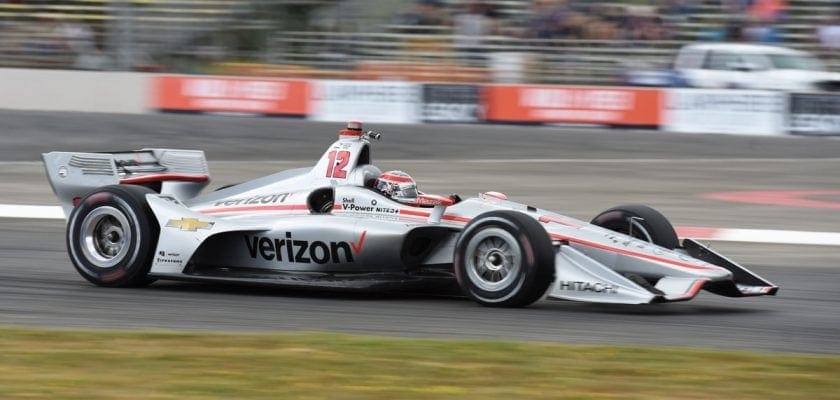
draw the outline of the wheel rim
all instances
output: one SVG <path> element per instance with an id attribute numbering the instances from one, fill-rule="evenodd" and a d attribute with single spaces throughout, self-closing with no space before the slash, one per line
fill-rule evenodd
<path id="1" fill-rule="evenodd" d="M 521 266 L 522 257 L 518 244 L 513 236 L 506 231 L 498 228 L 489 228 L 481 231 L 471 238 L 466 249 L 466 266 L 467 274 L 471 282 L 481 289 L 487 291 L 497 291 L 505 288 L 517 279 Z"/>
<path id="2" fill-rule="evenodd" d="M 112 268 L 122 260 L 128 252 L 131 235 L 129 223 L 124 214 L 116 208 L 108 206 L 104 206 L 95 209 L 86 216 L 82 223 L 82 250 L 88 261 L 99 268 Z"/>

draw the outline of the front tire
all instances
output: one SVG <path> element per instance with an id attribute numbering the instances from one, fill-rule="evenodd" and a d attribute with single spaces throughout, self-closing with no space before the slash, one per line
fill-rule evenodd
<path id="1" fill-rule="evenodd" d="M 159 234 L 159 226 L 145 198 L 146 194 L 155 192 L 147 187 L 131 185 L 112 185 L 100 188 L 86 196 L 72 212 L 68 220 L 66 239 L 69 254 L 74 266 L 81 276 L 98 286 L 117 287 L 134 287 L 147 285 L 155 280 L 147 277 L 152 261 Z"/>
<path id="2" fill-rule="evenodd" d="M 465 227 L 456 245 L 454 265 L 457 280 L 464 293 L 480 304 L 487 306 L 502 307 L 521 307 L 529 305 L 541 298 L 554 280 L 554 248 L 548 235 L 540 223 L 523 213 L 511 211 L 492 211 L 478 216 Z"/>
<path id="3" fill-rule="evenodd" d="M 640 239 L 657 245 L 672 250 L 679 246 L 679 239 L 672 225 L 664 215 L 651 207 L 644 205 L 633 204 L 614 207 L 601 213 L 592 220 L 592 224 Z"/>

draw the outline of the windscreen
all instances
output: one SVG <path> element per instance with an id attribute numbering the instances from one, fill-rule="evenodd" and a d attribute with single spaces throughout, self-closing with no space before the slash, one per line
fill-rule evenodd
<path id="1" fill-rule="evenodd" d="M 772 54 L 768 56 L 775 69 L 781 69 L 812 70 L 822 70 L 823 68 L 822 64 L 816 59 L 812 57 L 796 54 Z"/>

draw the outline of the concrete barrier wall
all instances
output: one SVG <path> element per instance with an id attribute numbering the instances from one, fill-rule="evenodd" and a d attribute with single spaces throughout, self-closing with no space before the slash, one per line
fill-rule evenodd
<path id="1" fill-rule="evenodd" d="M 107 72 L 17 69 L 0 69 L 0 108 L 21 110 L 62 111 L 120 113 L 138 114 L 148 112 L 150 93 L 149 74 L 124 72 Z"/>
<path id="2" fill-rule="evenodd" d="M 591 123 L 618 126 L 657 127 L 668 132 L 780 135 L 788 133 L 840 135 L 840 120 L 836 112 L 840 104 L 840 93 L 805 94 L 735 90 L 527 85 L 467 85 L 471 95 L 466 98 L 459 91 L 449 90 L 440 85 L 413 82 L 296 80 L 247 77 L 218 77 L 137 73 L 18 69 L 0 69 L 0 109 L 141 114 L 161 111 L 243 113 L 273 115 L 291 115 L 313 119 L 335 121 L 359 118 L 369 121 L 400 123 L 414 123 L 422 121 L 451 121 L 551 123 Z M 428 105 L 437 107 L 435 118 L 424 115 Z M 433 87 L 439 93 L 431 97 L 432 91 Z"/>

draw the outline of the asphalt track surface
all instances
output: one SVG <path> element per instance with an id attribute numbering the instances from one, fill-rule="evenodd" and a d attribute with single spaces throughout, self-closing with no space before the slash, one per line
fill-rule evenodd
<path id="1" fill-rule="evenodd" d="M 713 245 L 782 287 L 777 297 L 733 299 L 702 293 L 690 302 L 642 306 L 620 306 L 551 301 L 523 309 L 493 309 L 480 307 L 465 298 L 443 294 L 354 294 L 160 281 L 143 289 L 108 289 L 91 286 L 76 274 L 66 255 L 62 220 L 0 219 L 0 325 L 247 331 L 324 331 L 420 337 L 516 339 L 566 342 L 666 345 L 840 354 L 840 249 L 832 247 L 725 243 Z M 669 135 L 656 132 L 549 126 L 467 125 L 390 126 L 370 126 L 384 132 L 384 139 L 374 146 L 374 161 L 385 169 L 400 168 L 412 174 L 426 192 L 471 194 L 490 189 L 499 190 L 518 200 L 585 219 L 612 205 L 642 201 L 660 209 L 678 225 L 822 231 L 840 231 L 840 213 L 835 209 L 739 204 L 707 199 L 705 193 L 737 190 L 840 189 L 840 141 L 829 138 L 768 138 L 709 135 Z M 0 203 L 57 205 L 44 178 L 39 153 L 52 150 L 104 151 L 148 147 L 203 148 L 210 160 L 215 186 L 242 181 L 268 172 L 311 164 L 334 138 L 338 125 L 285 119 L 182 115 L 138 116 L 0 111 Z"/>

